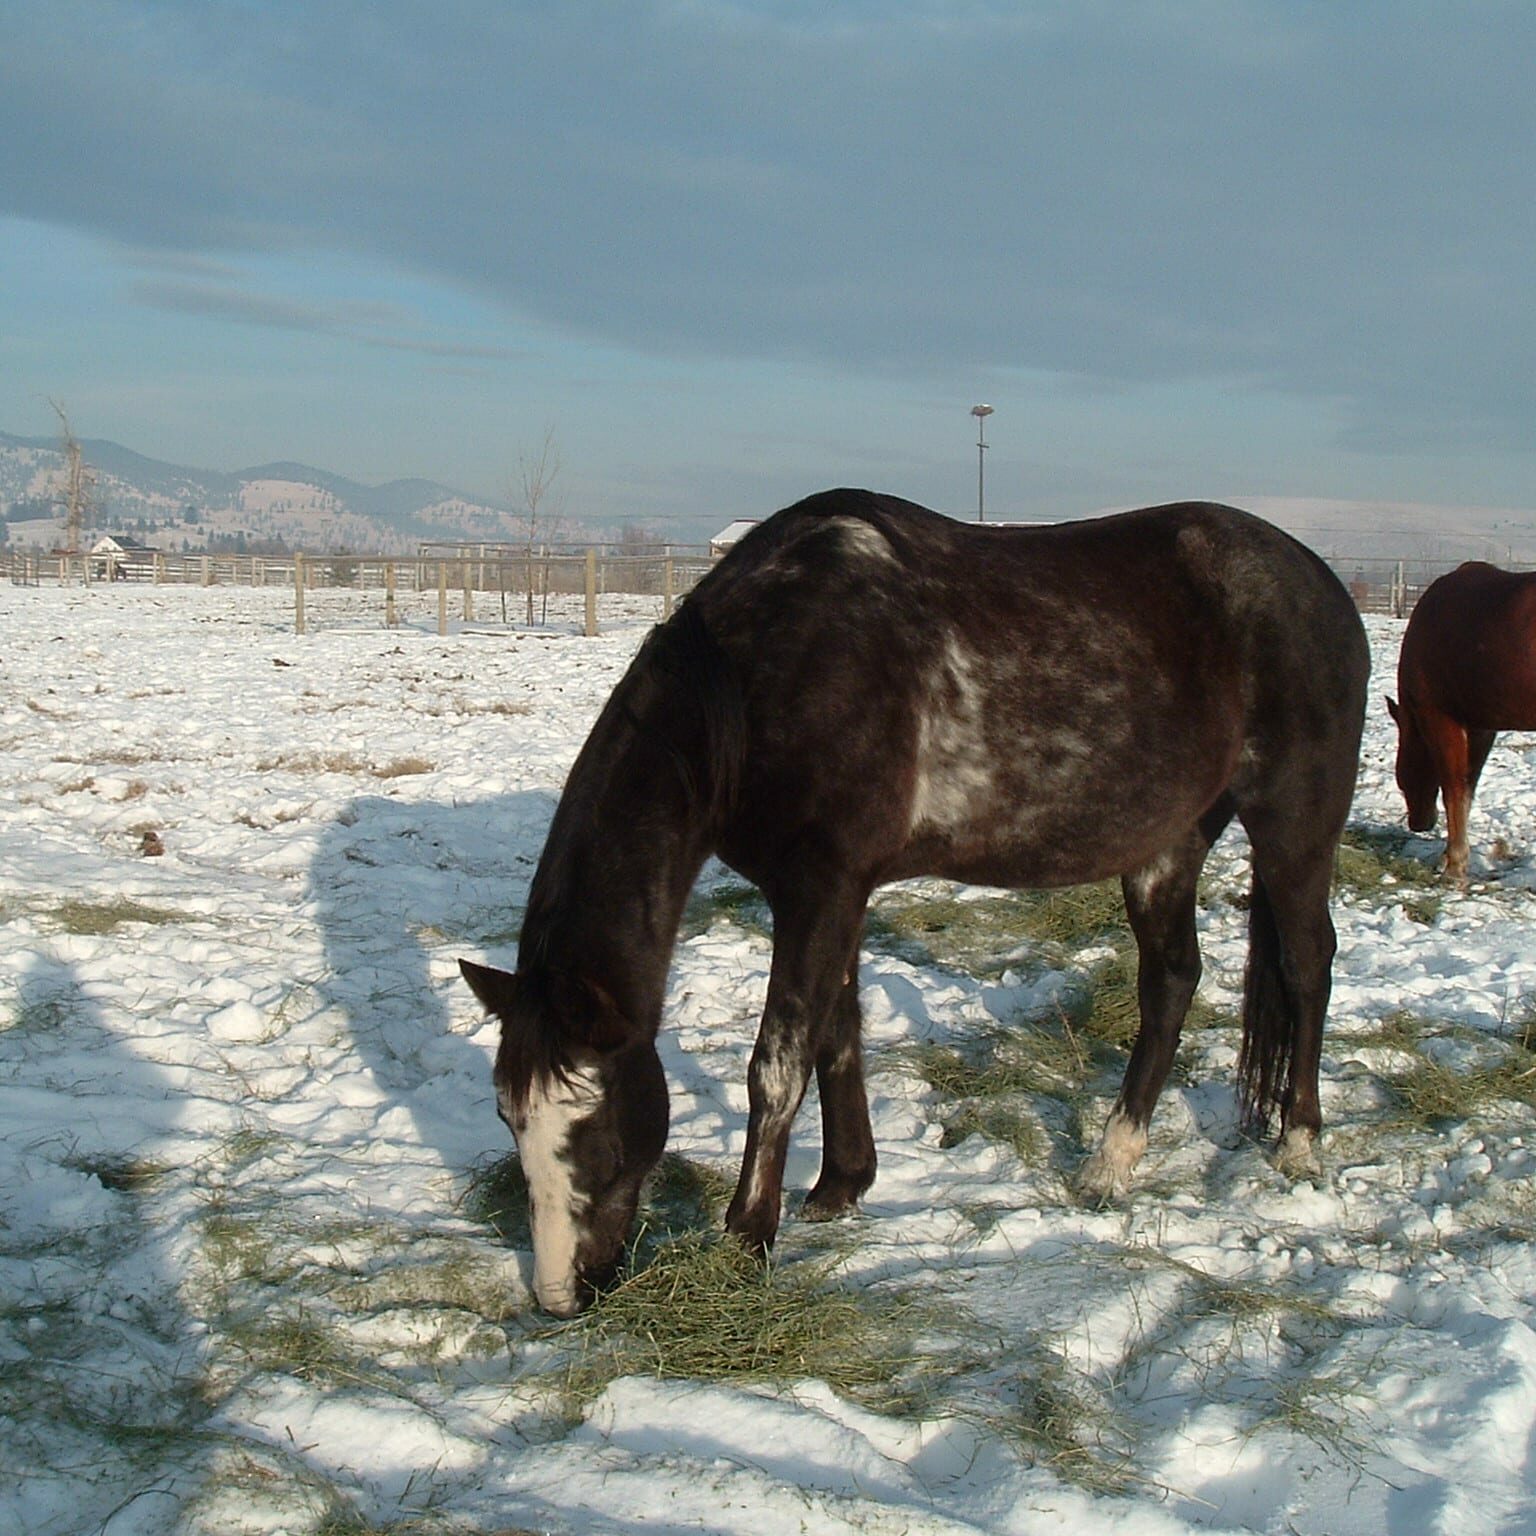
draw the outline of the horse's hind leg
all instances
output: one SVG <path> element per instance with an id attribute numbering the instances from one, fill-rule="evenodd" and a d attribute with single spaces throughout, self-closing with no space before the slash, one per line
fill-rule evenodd
<path id="1" fill-rule="evenodd" d="M 754 1250 L 763 1251 L 773 1243 L 780 1220 L 783 1174 L 791 1127 L 824 1039 L 839 1008 L 839 997 L 855 967 L 866 896 L 817 870 L 816 875 L 767 893 L 774 913 L 774 951 L 765 1010 L 748 1071 L 749 1121 L 740 1181 L 726 1215 L 726 1227 Z M 848 1076 L 831 1062 L 834 1094 L 847 1091 Z"/>
<path id="2" fill-rule="evenodd" d="M 1239 1065 L 1242 1099 L 1250 1128 L 1260 1132 L 1276 1107 L 1280 1110 L 1281 1132 L 1276 1154 L 1278 1168 L 1293 1177 L 1315 1177 L 1321 1171 L 1314 1146 L 1321 1127 L 1319 1076 L 1324 1022 L 1331 990 L 1331 968 L 1337 945 L 1329 905 L 1336 838 L 1327 836 L 1327 813 L 1318 806 L 1319 820 L 1301 830 L 1249 812 L 1243 817 L 1252 842 L 1254 879 L 1250 912 L 1250 949 L 1244 999 L 1244 1041 Z"/>
<path id="3" fill-rule="evenodd" d="M 1197 880 L 1207 854 L 1226 817 L 1218 816 L 1214 827 L 1193 827 L 1185 839 L 1121 881 L 1127 912 L 1139 949 L 1138 990 L 1140 1025 L 1122 1087 L 1106 1124 L 1100 1146 L 1084 1164 L 1078 1176 L 1079 1195 L 1088 1200 L 1106 1200 L 1126 1193 L 1133 1169 L 1146 1149 L 1149 1122 L 1174 1060 L 1180 1031 L 1200 978 L 1201 964 L 1195 925 Z"/>
<path id="4" fill-rule="evenodd" d="M 812 1219 L 830 1218 L 850 1210 L 873 1182 L 876 1170 L 876 1152 L 870 1123 L 862 1063 L 861 1020 L 858 997 L 857 957 L 842 989 L 817 1053 L 815 1066 L 823 1127 L 823 1161 L 818 1181 L 805 1200 L 802 1213 Z"/>

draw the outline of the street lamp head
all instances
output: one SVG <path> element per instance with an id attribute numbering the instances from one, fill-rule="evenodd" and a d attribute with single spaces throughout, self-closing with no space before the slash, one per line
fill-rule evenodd
<path id="1" fill-rule="evenodd" d="M 994 407 L 989 404 L 976 404 L 971 409 L 970 414 L 979 418 L 983 418 L 994 413 Z"/>

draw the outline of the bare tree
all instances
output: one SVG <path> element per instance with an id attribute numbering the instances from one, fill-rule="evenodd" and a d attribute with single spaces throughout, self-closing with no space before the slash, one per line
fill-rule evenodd
<path id="1" fill-rule="evenodd" d="M 548 544 L 564 531 L 565 494 L 563 488 L 557 493 L 554 486 L 562 467 L 553 427 L 546 427 L 536 457 L 529 453 L 519 453 L 518 493 L 522 511 L 519 518 L 524 536 L 527 607 L 527 621 L 530 626 L 534 623 L 535 591 L 535 550 L 541 548 L 547 557 Z M 546 557 L 544 573 L 545 603 L 547 612 L 548 569 Z"/>
<path id="2" fill-rule="evenodd" d="M 56 400 L 49 400 L 61 422 L 66 470 L 64 486 L 56 495 L 57 504 L 63 508 L 65 516 L 64 554 L 71 556 L 80 555 L 86 513 L 92 509 L 96 472 L 84 462 L 80 444 L 74 435 L 64 406 Z"/>

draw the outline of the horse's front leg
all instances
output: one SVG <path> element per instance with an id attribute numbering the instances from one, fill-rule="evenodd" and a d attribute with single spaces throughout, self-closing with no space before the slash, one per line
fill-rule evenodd
<path id="1" fill-rule="evenodd" d="M 811 900 L 769 893 L 775 921 L 775 944 L 766 1005 L 748 1074 L 749 1114 L 746 1145 L 739 1184 L 726 1215 L 726 1227 L 750 1248 L 761 1253 L 773 1244 L 780 1220 L 784 1169 L 792 1126 L 851 968 L 854 964 L 864 902 L 850 899 L 830 903 L 824 889 Z"/>
<path id="2" fill-rule="evenodd" d="M 1446 879 L 1465 889 L 1468 880 L 1469 850 L 1467 830 L 1471 794 L 1470 747 L 1467 731 L 1447 718 L 1441 717 L 1426 734 L 1441 786 L 1446 815 L 1447 835 L 1444 872 Z"/>

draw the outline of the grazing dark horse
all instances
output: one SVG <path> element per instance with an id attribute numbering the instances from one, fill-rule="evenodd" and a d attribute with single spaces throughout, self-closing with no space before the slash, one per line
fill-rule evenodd
<path id="1" fill-rule="evenodd" d="M 1446 878 L 1466 884 L 1469 856 L 1467 821 L 1474 792 L 1499 729 L 1536 730 L 1536 573 L 1512 573 L 1483 562 L 1468 562 L 1433 582 L 1415 605 L 1402 641 L 1398 670 L 1399 699 L 1386 701 L 1400 732 L 1395 774 L 1406 803 L 1408 826 L 1418 833 L 1435 829 L 1437 795 L 1443 795 L 1447 825 Z"/>
<path id="2" fill-rule="evenodd" d="M 760 1250 L 776 1235 L 790 1128 L 814 1070 L 824 1126 L 823 1165 L 804 1210 L 823 1217 L 849 1210 L 875 1179 L 876 1160 L 862 1071 L 857 966 L 867 901 L 877 885 L 923 874 L 1006 887 L 1052 887 L 1119 876 L 1139 952 L 1140 1032 L 1101 1144 L 1080 1175 L 1090 1198 L 1126 1190 L 1200 974 L 1195 883 L 1211 844 L 1235 814 L 1247 830 L 1254 856 L 1240 1085 L 1246 1119 L 1260 1129 L 1280 1109 L 1282 1168 L 1315 1171 L 1319 1055 L 1336 938 L 1327 906 L 1334 855 L 1355 782 L 1370 657 L 1349 595 L 1316 555 L 1268 524 L 1228 507 L 1187 503 L 1032 530 L 964 524 L 890 497 L 846 489 L 812 497 L 755 527 L 647 640 L 603 710 L 569 775 L 531 890 L 514 976 L 465 962 L 466 979 L 503 1026 L 495 1073 L 500 1111 L 517 1138 L 532 1198 L 536 1296 L 548 1311 L 570 1316 L 615 1268 L 668 1129 L 667 1091 L 655 1045 L 670 955 L 685 902 L 705 858 L 713 853 L 761 888 L 773 912 L 774 949 L 765 1010 L 750 1066 L 748 1141 L 726 1227 Z"/>

